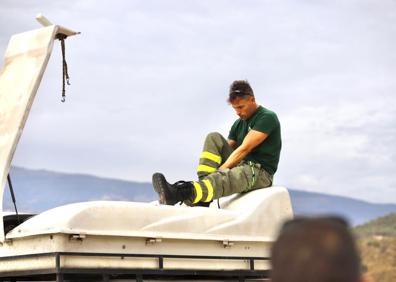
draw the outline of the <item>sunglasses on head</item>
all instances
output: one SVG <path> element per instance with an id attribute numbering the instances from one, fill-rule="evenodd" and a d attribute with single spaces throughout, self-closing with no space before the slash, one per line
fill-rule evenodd
<path id="1" fill-rule="evenodd" d="M 243 92 L 244 91 L 238 90 L 234 90 L 230 92 L 230 95 L 239 96 L 251 96 L 251 94 Z"/>

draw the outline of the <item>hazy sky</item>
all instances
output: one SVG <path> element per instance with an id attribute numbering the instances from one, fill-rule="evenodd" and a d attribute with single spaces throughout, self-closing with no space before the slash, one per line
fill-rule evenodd
<path id="1" fill-rule="evenodd" d="M 396 51 L 396 2 L 391 0 L 371 0 L 219 1 L 213 0 L 181 1 L 28 1 L 0 0 L 0 53 L 4 54 L 10 35 L 41 27 L 34 19 L 37 13 L 43 13 L 54 23 L 83 32 L 66 40 L 66 53 L 72 85 L 66 89 L 66 103 L 61 103 L 61 62 L 60 45 L 57 41 L 53 53 L 14 159 L 13 164 L 23 167 L 82 173 L 129 180 L 150 181 L 152 172 L 161 171 L 172 181 L 193 179 L 204 137 L 208 132 L 218 131 L 226 135 L 236 116 L 226 100 L 230 83 L 236 79 L 248 79 L 254 89 L 259 103 L 277 113 L 282 125 L 283 148 L 278 172 L 275 177 L 275 184 L 297 189 L 343 195 L 375 202 L 396 202 Z"/>

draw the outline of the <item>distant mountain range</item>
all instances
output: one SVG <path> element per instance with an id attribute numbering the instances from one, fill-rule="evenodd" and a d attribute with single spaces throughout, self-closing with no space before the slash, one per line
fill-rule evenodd
<path id="1" fill-rule="evenodd" d="M 17 167 L 13 167 L 10 173 L 17 201 L 18 210 L 22 212 L 34 213 L 38 213 L 51 208 L 70 203 L 77 202 L 97 200 L 116 200 L 146 202 L 156 200 L 157 196 L 152 188 L 151 183 L 144 183 L 97 177 L 89 175 L 79 174 L 69 174 L 43 170 L 34 170 Z M 316 215 L 327 214 L 340 215 L 345 217 L 354 225 L 361 224 L 376 218 L 396 211 L 396 204 L 377 204 L 349 198 L 318 193 L 305 192 L 294 189 L 289 189 L 292 201 L 294 212 L 297 215 Z M 7 185 L 4 200 L 4 210 L 9 211 L 14 210 L 8 187 Z"/>

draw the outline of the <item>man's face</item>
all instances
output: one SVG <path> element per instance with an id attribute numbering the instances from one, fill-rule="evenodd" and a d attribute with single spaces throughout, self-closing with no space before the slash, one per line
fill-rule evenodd
<path id="1" fill-rule="evenodd" d="M 242 120 L 246 120 L 251 117 L 254 112 L 256 111 L 257 107 L 257 105 L 253 96 L 249 96 L 247 97 L 238 97 L 231 102 L 232 107 L 233 107 L 236 112 L 236 113 Z"/>

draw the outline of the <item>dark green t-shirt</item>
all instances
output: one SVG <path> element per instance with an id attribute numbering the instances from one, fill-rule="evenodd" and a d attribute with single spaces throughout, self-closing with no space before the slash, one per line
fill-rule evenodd
<path id="1" fill-rule="evenodd" d="M 280 124 L 276 114 L 273 112 L 261 106 L 259 106 L 256 112 L 247 120 L 238 119 L 234 123 L 229 134 L 228 139 L 236 141 L 238 146 L 240 146 L 248 132 L 252 129 L 258 131 L 268 134 L 268 137 L 248 154 L 244 159 L 245 160 L 260 164 L 267 172 L 273 175 L 276 172 L 279 160 L 281 148 L 281 135 Z"/>

